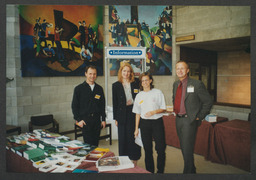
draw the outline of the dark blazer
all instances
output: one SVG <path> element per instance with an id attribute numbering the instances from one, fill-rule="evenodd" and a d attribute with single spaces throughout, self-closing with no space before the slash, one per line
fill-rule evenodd
<path id="1" fill-rule="evenodd" d="M 185 102 L 185 106 L 186 112 L 191 122 L 195 120 L 198 117 L 200 121 L 204 119 L 207 114 L 209 114 L 213 103 L 212 99 L 206 88 L 202 81 L 197 80 L 189 78 L 188 77 L 187 87 L 194 87 L 194 92 L 187 92 L 187 90 L 186 89 Z M 181 81 L 175 81 L 173 85 L 173 105 L 174 103 L 175 97 L 177 88 L 180 82 Z"/>
<path id="2" fill-rule="evenodd" d="M 126 98 L 123 86 L 121 82 L 118 81 L 112 84 L 112 94 L 113 112 L 113 118 L 118 121 L 119 124 L 124 123 L 126 115 Z M 138 79 L 135 79 L 135 81 L 131 83 L 131 89 L 133 100 L 134 100 L 136 96 L 139 92 L 139 84 Z"/>
<path id="3" fill-rule="evenodd" d="M 96 113 L 100 115 L 102 119 L 102 121 L 105 121 L 106 116 L 105 109 L 105 99 L 104 92 L 102 87 L 96 83 L 94 88 L 92 92 L 90 87 L 86 81 L 84 81 L 84 82 L 78 85 L 74 88 L 74 92 L 71 106 L 74 117 L 75 120 L 79 121 L 84 120 L 86 123 L 88 115 L 92 113 Z"/>

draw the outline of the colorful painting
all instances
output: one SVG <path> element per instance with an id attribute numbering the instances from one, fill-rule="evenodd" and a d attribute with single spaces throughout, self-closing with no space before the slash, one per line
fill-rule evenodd
<path id="1" fill-rule="evenodd" d="M 109 46 L 114 47 L 146 47 L 146 71 L 148 71 L 154 75 L 172 75 L 172 6 L 130 6 L 114 5 L 109 7 Z M 113 71 L 113 67 L 118 67 L 116 64 L 111 65 Z M 112 61 L 113 63 L 119 61 Z"/>
<path id="2" fill-rule="evenodd" d="M 94 65 L 97 67 L 98 75 L 103 75 L 103 6 L 63 5 L 19 5 L 20 29 L 20 40 L 22 75 L 23 77 L 58 76 L 84 76 L 85 67 L 89 65 Z"/>

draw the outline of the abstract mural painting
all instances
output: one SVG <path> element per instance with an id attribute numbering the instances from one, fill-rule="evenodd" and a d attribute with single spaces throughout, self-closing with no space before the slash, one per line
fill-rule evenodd
<path id="1" fill-rule="evenodd" d="M 116 47 L 146 47 L 146 71 L 148 71 L 154 75 L 172 75 L 172 6 L 131 6 L 113 5 L 109 7 L 109 46 Z M 110 63 L 110 71 L 112 75 L 116 75 L 118 70 L 118 64 L 119 60 L 111 60 Z M 138 62 L 136 67 L 142 66 Z"/>
<path id="2" fill-rule="evenodd" d="M 94 65 L 97 67 L 98 75 L 103 75 L 103 6 L 63 5 L 19 5 L 20 31 L 20 42 L 22 77 L 61 76 L 84 76 L 85 67 L 89 65 Z"/>

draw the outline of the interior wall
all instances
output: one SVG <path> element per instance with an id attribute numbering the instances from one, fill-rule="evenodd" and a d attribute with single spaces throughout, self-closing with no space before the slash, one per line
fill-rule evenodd
<path id="1" fill-rule="evenodd" d="M 251 70 L 250 61 L 250 54 L 243 51 L 234 51 L 230 52 L 224 52 L 218 53 L 217 84 L 217 102 L 228 103 L 236 104 L 251 105 L 251 78 L 250 74 Z"/>
<path id="2" fill-rule="evenodd" d="M 10 78 L 14 78 L 14 80 L 6 84 L 6 123 L 21 126 L 23 132 L 28 131 L 28 123 L 32 115 L 47 114 L 52 113 L 60 125 L 60 131 L 72 130 L 74 121 L 71 109 L 71 103 L 74 87 L 86 79 L 83 77 L 21 77 L 20 49 L 19 28 L 19 15 L 17 5 L 7 5 L 6 26 L 6 76 Z M 237 7 L 193 6 L 178 7 L 173 6 L 173 39 L 179 36 L 195 33 L 197 42 L 212 39 L 217 39 L 244 36 L 250 35 L 250 7 Z M 165 96 L 166 104 L 172 104 L 172 85 L 176 78 L 175 69 L 172 69 L 173 76 L 154 76 L 155 87 L 162 90 Z M 173 48 L 172 63 L 174 67 L 175 63 L 179 58 L 179 47 L 180 43 L 173 42 Z M 107 85 L 109 103 L 110 107 L 112 103 L 111 87 L 113 82 L 117 81 L 117 77 L 110 77 Z M 105 90 L 105 76 L 97 77 L 97 81 Z M 108 27 L 105 25 L 104 34 L 105 40 L 104 44 L 108 44 Z M 105 5 L 104 23 L 108 23 L 108 7 Z M 224 20 L 220 21 L 224 16 Z"/>
<path id="3" fill-rule="evenodd" d="M 187 44 L 199 42 L 204 42 L 225 39 L 250 36 L 250 6 L 175 6 L 176 9 L 175 14 L 176 19 L 175 28 L 176 36 L 179 37 L 190 35 L 195 35 L 195 40 L 179 42 L 175 43 L 177 47 Z M 250 104 L 250 98 L 251 94 L 250 89 L 250 59 L 249 54 L 241 51 L 235 51 L 231 52 L 226 52 L 218 53 L 217 67 L 218 71 L 217 83 L 217 102 L 230 102 L 232 99 L 234 103 Z M 214 105 L 210 113 L 215 113 L 219 116 L 227 117 L 229 120 L 237 119 L 248 120 L 248 113 L 251 111 L 250 108 L 242 108 L 227 106 Z M 229 90 L 227 90 L 227 82 L 229 82 L 229 87 L 234 88 L 229 96 Z M 226 99 L 222 96 L 226 94 Z"/>
<path id="4" fill-rule="evenodd" d="M 180 37 L 188 35 L 195 35 L 195 40 L 191 41 L 187 41 L 176 43 L 179 44 L 184 44 L 191 43 L 217 40 L 233 38 L 242 37 L 246 37 L 250 36 L 250 6 L 175 6 L 176 10 L 177 21 L 176 32 L 177 37 Z"/>

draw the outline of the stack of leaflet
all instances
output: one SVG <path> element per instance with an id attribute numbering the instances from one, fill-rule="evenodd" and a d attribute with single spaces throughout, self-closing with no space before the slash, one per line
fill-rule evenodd
<path id="1" fill-rule="evenodd" d="M 34 162 L 39 158 L 41 160 L 45 158 L 45 155 L 43 150 L 39 148 L 35 148 L 37 149 L 33 149 L 25 151 L 24 151 L 23 155 L 24 153 L 23 157 L 29 160 L 32 160 Z"/>
<path id="2" fill-rule="evenodd" d="M 56 133 L 50 132 L 44 129 L 35 129 L 34 131 L 33 129 L 33 134 L 34 132 L 37 136 L 41 136 L 43 138 L 56 138 L 62 136 L 60 134 Z"/>
<path id="3" fill-rule="evenodd" d="M 72 171 L 81 164 L 89 153 L 96 148 L 96 146 L 92 146 L 88 144 L 82 142 L 78 140 L 69 140 L 69 138 L 55 133 L 50 133 L 44 130 L 38 129 L 33 131 L 33 133 L 24 133 L 19 135 L 15 135 L 7 137 L 6 145 L 6 149 L 10 150 L 27 159 L 33 162 L 33 166 L 40 169 L 38 171 L 46 172 L 50 172 L 57 173 L 64 172 L 68 170 Z"/>
<path id="4" fill-rule="evenodd" d="M 76 157 L 67 153 L 59 153 L 57 154 L 52 154 L 52 156 L 48 157 L 47 157 L 43 160 L 35 162 L 33 164 L 34 167 L 39 168 L 39 171 L 46 172 L 52 171 L 50 172 L 52 173 L 60 173 L 69 170 L 73 171 L 76 167 L 80 165 L 80 164 L 84 159 L 84 157 Z"/>
<path id="5" fill-rule="evenodd" d="M 110 171 L 120 170 L 123 169 L 134 168 L 134 164 L 132 162 L 129 158 L 128 156 L 115 156 L 113 157 L 102 158 L 100 159 L 96 162 L 96 167 L 97 167 L 99 172 Z"/>
<path id="6" fill-rule="evenodd" d="M 36 136 L 31 133 L 23 133 L 19 135 L 14 135 L 7 137 L 7 140 L 10 142 L 18 144 L 27 144 L 27 141 L 36 138 L 34 137 Z"/>
<path id="7" fill-rule="evenodd" d="M 24 151 L 32 150 L 34 148 L 32 147 L 31 147 L 26 144 L 24 145 L 20 145 L 11 147 L 11 151 L 12 151 L 22 157 L 24 156 Z"/>

